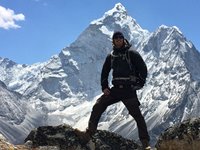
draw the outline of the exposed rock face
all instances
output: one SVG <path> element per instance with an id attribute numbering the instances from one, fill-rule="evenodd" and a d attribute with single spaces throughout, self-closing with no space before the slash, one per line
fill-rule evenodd
<path id="1" fill-rule="evenodd" d="M 140 150 L 141 148 L 138 144 L 134 143 L 134 141 L 126 139 L 114 133 L 109 132 L 100 130 L 96 132 L 88 143 L 85 143 L 79 139 L 79 138 L 75 133 L 73 128 L 67 125 L 60 125 L 55 127 L 51 126 L 43 126 L 31 131 L 31 132 L 25 140 L 26 144 L 29 143 L 29 147 L 31 148 L 35 148 L 39 149 L 44 148 L 48 146 L 48 148 L 62 150 L 129 150 L 127 149 L 134 150 Z"/>
<path id="2" fill-rule="evenodd" d="M 169 128 L 160 136 L 158 141 L 156 145 L 157 149 L 162 150 L 199 150 L 200 148 L 200 118 L 196 119 L 190 119 L 183 122 L 175 125 L 175 126 Z"/>

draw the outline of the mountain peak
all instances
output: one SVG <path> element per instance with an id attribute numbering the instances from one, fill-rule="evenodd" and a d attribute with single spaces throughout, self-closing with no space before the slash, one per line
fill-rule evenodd
<path id="1" fill-rule="evenodd" d="M 111 10 L 114 12 L 126 12 L 126 10 L 124 6 L 120 3 L 116 3 L 118 4 L 115 4 L 114 8 Z"/>
<path id="2" fill-rule="evenodd" d="M 102 23 L 105 19 L 109 17 L 113 17 L 115 21 L 120 20 L 126 19 L 127 17 L 127 12 L 125 8 L 121 3 L 117 3 L 113 8 L 104 13 L 103 17 L 100 18 L 91 22 L 91 24 L 102 24 Z"/>
<path id="3" fill-rule="evenodd" d="M 149 33 L 148 31 L 141 28 L 139 24 L 137 24 L 136 20 L 130 16 L 128 14 L 125 8 L 121 3 L 117 3 L 113 8 L 104 13 L 104 14 L 102 17 L 91 22 L 92 28 L 93 30 L 96 25 L 96 28 L 100 28 L 98 29 L 110 37 L 112 37 L 113 32 L 116 31 L 122 31 L 125 35 L 126 38 L 133 43 L 137 48 L 137 43 L 138 45 L 139 41 L 144 39 L 144 37 L 149 35 Z M 129 33 L 134 33 L 132 34 L 127 34 Z"/>
<path id="4" fill-rule="evenodd" d="M 10 60 L 7 58 L 1 58 L 0 56 L 0 63 L 5 64 L 7 66 L 13 66 L 18 64 L 14 62 L 15 61 Z"/>
<path id="5" fill-rule="evenodd" d="M 161 27 L 160 25 L 157 31 L 159 31 L 157 32 L 164 31 L 174 32 L 178 33 L 182 35 L 182 33 L 178 27 L 176 26 L 174 26 L 170 27 L 165 25 L 161 25 Z"/>

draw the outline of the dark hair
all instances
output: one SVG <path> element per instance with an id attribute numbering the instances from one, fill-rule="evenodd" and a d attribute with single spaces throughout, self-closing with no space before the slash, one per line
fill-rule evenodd
<path id="1" fill-rule="evenodd" d="M 115 38 L 120 36 L 121 37 L 124 39 L 124 36 L 122 32 L 118 31 L 116 33 L 115 31 L 112 37 L 112 39 L 116 39 Z"/>

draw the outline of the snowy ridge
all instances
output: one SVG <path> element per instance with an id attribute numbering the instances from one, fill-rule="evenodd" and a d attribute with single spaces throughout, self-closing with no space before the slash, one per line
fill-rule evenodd
<path id="1" fill-rule="evenodd" d="M 22 94 L 26 95 L 26 91 L 29 87 L 33 86 L 32 83 L 38 80 L 40 80 L 41 70 L 46 63 L 37 63 L 30 66 L 26 65 L 17 64 L 14 62 L 5 58 L 3 60 L 3 57 L 0 61 L 1 66 L 0 69 L 1 80 L 7 85 L 9 89 L 16 91 Z"/>
<path id="2" fill-rule="evenodd" d="M 27 107 L 37 110 L 40 114 L 34 113 L 33 117 L 27 112 L 20 112 L 24 118 L 20 122 L 12 124 L 8 116 L 4 117 L 8 119 L 0 125 L 0 130 L 5 134 L 9 128 L 5 128 L 5 124 L 9 124 L 12 129 L 13 126 L 13 138 L 21 132 L 24 136 L 27 134 L 15 127 L 27 127 L 32 123 L 32 127 L 37 125 L 38 118 L 43 117 L 44 122 L 41 124 L 50 125 L 57 125 L 62 123 L 66 123 L 74 127 L 77 127 L 83 130 L 87 127 L 87 123 L 94 103 L 101 93 L 100 76 L 103 63 L 107 54 L 111 52 L 112 48 L 111 38 L 114 31 L 122 31 L 127 39 L 142 56 L 146 63 L 149 71 L 146 85 L 142 90 L 138 91 L 138 97 L 141 103 L 141 109 L 147 122 L 148 127 L 152 138 L 152 143 L 155 143 L 156 139 L 161 132 L 169 126 L 176 123 L 184 120 L 190 117 L 195 117 L 200 115 L 199 109 L 200 105 L 200 55 L 192 43 L 186 39 L 177 26 L 170 27 L 163 25 L 159 27 L 156 31 L 151 33 L 141 28 L 133 18 L 127 14 L 126 10 L 122 4 L 118 3 L 114 8 L 104 14 L 103 17 L 92 22 L 69 47 L 65 47 L 59 54 L 54 56 L 47 62 L 30 65 L 30 66 L 17 64 L 7 59 L 0 58 L 0 79 L 5 83 L 9 90 L 21 93 L 22 97 L 26 96 Z M 137 126 L 122 103 L 118 103 L 109 107 L 102 116 L 99 125 L 99 129 L 105 129 L 119 133 L 125 137 L 133 139 L 137 138 Z M 9 138 L 13 140 L 10 133 Z M 39 116 L 42 112 L 43 116 Z M 11 106 L 15 104 L 8 104 Z M 15 101 L 10 102 L 15 103 Z"/>

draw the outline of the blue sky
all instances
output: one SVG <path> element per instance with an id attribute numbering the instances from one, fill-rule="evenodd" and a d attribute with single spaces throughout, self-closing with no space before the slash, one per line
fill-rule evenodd
<path id="1" fill-rule="evenodd" d="M 87 28 L 90 22 L 101 17 L 107 11 L 113 8 L 115 4 L 119 2 L 124 5 L 129 15 L 132 16 L 143 29 L 147 29 L 151 32 L 155 31 L 162 24 L 169 26 L 177 26 L 182 32 L 188 40 L 192 41 L 196 48 L 200 51 L 200 18 L 199 20 L 200 12 L 200 0 L 119 0 L 52 0 L 0 0 L 0 57 L 7 58 L 21 64 L 32 64 L 38 62 L 43 62 L 49 59 L 52 55 L 57 54 L 65 47 L 70 45 L 78 36 L 82 32 Z"/>

